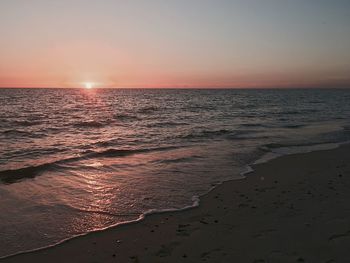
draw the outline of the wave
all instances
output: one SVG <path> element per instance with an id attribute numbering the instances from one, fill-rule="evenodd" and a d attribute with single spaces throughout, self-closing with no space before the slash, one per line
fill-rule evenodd
<path id="1" fill-rule="evenodd" d="M 269 136 L 265 134 L 261 136 L 261 130 L 244 129 L 232 130 L 223 129 L 219 130 L 214 130 L 210 131 L 208 130 L 197 132 L 193 132 L 184 136 L 180 137 L 186 139 L 190 140 L 211 139 L 221 138 L 229 140 L 241 140 L 254 139 L 258 139 L 269 138 Z"/>
<path id="2" fill-rule="evenodd" d="M 23 120 L 25 121 L 14 121 L 14 124 L 19 126 L 23 126 L 27 127 L 32 126 L 39 125 L 43 123 L 42 121 L 38 121 L 32 120 L 34 121 Z"/>
<path id="3" fill-rule="evenodd" d="M 318 134 L 313 136 L 313 137 L 306 141 L 299 141 L 301 140 L 291 141 L 290 140 L 283 142 L 275 143 L 269 143 L 262 146 L 260 148 L 265 151 L 273 151 L 277 149 L 283 148 L 298 147 L 302 148 L 305 147 L 311 147 L 315 145 L 334 144 L 341 144 L 341 143 L 350 141 L 350 130 L 349 128 L 345 126 L 341 126 L 339 130 L 332 131 Z"/>
<path id="4" fill-rule="evenodd" d="M 270 114 L 279 115 L 296 115 L 307 114 L 320 112 L 320 109 L 310 108 L 306 109 L 294 110 L 285 110 L 274 112 L 270 112 Z"/>
<path id="5" fill-rule="evenodd" d="M 121 157 L 139 153 L 143 153 L 148 152 L 154 150 L 152 149 L 135 149 L 131 150 L 127 149 L 109 149 L 99 152 L 91 152 L 87 154 L 87 157 L 91 158 L 98 157 Z"/>
<path id="6" fill-rule="evenodd" d="M 326 143 L 318 142 L 320 143 L 314 142 L 304 142 L 296 143 L 290 142 L 292 143 L 271 143 L 260 146 L 260 149 L 267 152 L 273 151 L 276 149 L 294 147 L 307 147 L 322 144 L 331 143 L 333 142 L 324 142 Z"/>
<path id="7" fill-rule="evenodd" d="M 164 159 L 156 162 L 165 164 L 178 163 L 189 162 L 193 160 L 194 159 L 202 158 L 199 156 L 193 156 L 189 157 L 184 157 L 169 159 Z"/>
<path id="8" fill-rule="evenodd" d="M 92 120 L 94 121 L 84 121 L 76 123 L 73 124 L 74 127 L 81 128 L 100 128 L 106 126 L 110 124 L 110 122 L 106 121 L 108 122 L 103 122 Z"/>
<path id="9" fill-rule="evenodd" d="M 119 144 L 120 146 L 121 138 L 115 138 L 110 140 L 104 141 L 98 141 L 94 143 L 93 142 L 93 146 L 108 148 L 107 147 L 115 146 Z"/>
<path id="10" fill-rule="evenodd" d="M 114 119 L 120 120 L 122 121 L 135 120 L 139 120 L 139 117 L 135 115 L 127 113 L 119 113 L 114 115 Z"/>
<path id="11" fill-rule="evenodd" d="M 137 110 L 137 113 L 146 114 L 152 113 L 155 112 L 159 110 L 159 108 L 154 106 L 145 106 L 147 107 L 143 107 Z"/>
<path id="12" fill-rule="evenodd" d="M 342 145 L 350 143 L 350 141 L 343 141 L 339 142 L 333 143 L 328 143 L 301 145 L 294 145 L 284 146 L 280 145 L 280 147 L 276 147 L 279 145 L 277 143 L 274 147 L 276 148 L 264 148 L 264 146 L 263 145 L 260 149 L 265 151 L 266 153 L 260 158 L 256 160 L 253 164 L 254 165 L 265 163 L 282 156 L 289 155 L 293 154 L 308 153 L 316 151 L 327 150 L 335 149 Z"/>
<path id="13" fill-rule="evenodd" d="M 23 250 L 18 251 L 15 253 L 9 254 L 4 256 L 0 256 L 0 260 L 9 258 L 26 253 L 30 253 L 54 247 L 74 239 L 82 237 L 87 235 L 91 233 L 97 233 L 105 230 L 124 225 L 128 225 L 137 223 L 144 220 L 148 216 L 155 214 L 162 214 L 172 212 L 179 212 L 189 210 L 199 206 L 200 196 L 194 195 L 191 200 L 192 204 L 179 208 L 155 209 L 150 209 L 144 212 L 137 213 L 119 214 L 111 213 L 103 211 L 78 209 L 70 206 L 69 207 L 83 213 L 95 213 L 107 216 L 114 217 L 136 217 L 136 219 L 126 220 L 121 221 L 113 224 L 90 231 L 83 233 L 74 235 L 70 237 L 55 242 L 51 244 L 33 249 Z M 206 194 L 215 188 L 211 188 Z"/>
<path id="14" fill-rule="evenodd" d="M 218 136 L 222 136 L 223 135 L 232 133 L 233 131 L 225 129 L 222 129 L 218 130 L 204 130 L 196 132 L 193 132 L 184 136 L 181 137 L 187 139 L 205 138 L 210 138 Z"/>
<path id="15" fill-rule="evenodd" d="M 16 135 L 31 135 L 31 132 L 24 131 L 15 129 L 9 129 L 11 130 L 6 130 L 2 132 L 3 134 Z"/>
<path id="16" fill-rule="evenodd" d="M 187 106 L 186 109 L 191 112 L 196 112 L 194 113 L 199 112 L 208 111 L 212 111 L 216 109 L 216 106 L 208 105 L 195 105 L 191 106 Z"/>
<path id="17" fill-rule="evenodd" d="M 287 124 L 289 125 L 284 125 L 281 127 L 286 128 L 293 129 L 305 127 L 308 125 L 302 124 Z"/>
<path id="18" fill-rule="evenodd" d="M 323 100 L 312 100 L 308 102 L 311 104 L 323 104 L 326 102 Z"/>
<path id="19" fill-rule="evenodd" d="M 179 148 L 179 146 L 168 146 L 166 147 L 151 148 L 133 149 L 109 149 L 102 151 L 98 152 L 92 151 L 88 151 L 84 154 L 80 156 L 63 159 L 47 163 L 42 164 L 35 166 L 30 166 L 17 169 L 13 169 L 0 171 L 0 182 L 7 184 L 12 184 L 24 179 L 30 179 L 49 171 L 56 171 L 61 170 L 66 168 L 60 165 L 76 162 L 83 160 L 96 158 L 100 158 L 107 157 L 105 158 L 118 157 L 125 157 L 131 155 L 137 154 L 146 153 L 157 151 L 162 151 L 171 150 Z"/>
<path id="20" fill-rule="evenodd" d="M 162 151 L 171 150 L 179 148 L 179 146 L 166 146 L 162 147 L 147 148 L 131 149 L 116 149 L 112 148 L 102 151 L 97 152 L 93 151 L 86 152 L 86 155 L 84 159 L 88 158 L 105 157 L 122 157 L 131 155 L 135 154 L 146 153 L 157 151 Z"/>
<path id="21" fill-rule="evenodd" d="M 48 135 L 44 134 L 46 133 L 41 133 L 29 131 L 25 131 L 16 129 L 11 129 L 9 130 L 5 130 L 0 133 L 6 137 L 21 137 L 38 138 L 42 138 Z"/>
<path id="22" fill-rule="evenodd" d="M 241 124 L 240 127 L 257 128 L 267 128 L 280 127 L 275 124 L 274 125 L 270 124 L 254 123 L 243 123 L 245 124 Z M 307 126 L 306 124 L 288 124 L 280 126 L 282 128 L 289 128 L 293 129 L 294 128 L 301 128 Z M 278 120 L 284 121 L 288 121 L 288 119 L 284 118 L 282 120 L 282 118 Z"/>
<path id="23" fill-rule="evenodd" d="M 146 126 L 151 128 L 154 127 L 166 127 L 181 126 L 190 125 L 189 123 L 183 122 L 156 122 L 158 123 L 154 123 L 146 125 Z"/>
<path id="24" fill-rule="evenodd" d="M 9 184 L 15 183 L 23 179 L 27 179 L 36 177 L 37 176 L 46 171 L 53 169 L 55 165 L 55 163 L 48 163 L 36 166 L 31 166 L 12 170 L 8 170 L 0 171 L 0 180 L 2 183 Z"/>
<path id="25" fill-rule="evenodd" d="M 67 149 L 55 147 L 51 147 L 38 149 L 31 147 L 30 148 L 22 149 L 17 149 L 13 151 L 9 151 L 3 154 L 6 159 L 7 160 L 19 158 L 28 157 L 34 159 L 33 157 L 39 157 L 45 155 L 52 155 L 66 152 L 68 150 Z"/>
<path id="26" fill-rule="evenodd" d="M 239 126 L 243 127 L 266 127 L 266 125 L 259 123 L 244 123 Z"/>

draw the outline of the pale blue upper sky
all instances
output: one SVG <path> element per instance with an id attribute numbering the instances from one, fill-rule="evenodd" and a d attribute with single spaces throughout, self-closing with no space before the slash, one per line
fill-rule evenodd
<path id="1" fill-rule="evenodd" d="M 41 0 L 9 0 L 0 2 L 0 33 L 1 37 L 0 54 L 0 86 L 52 86 L 69 85 L 87 80 L 113 86 L 297 86 L 327 85 L 332 86 L 343 86 L 350 82 L 350 1 L 340 0 L 161 0 L 61 0 L 57 1 Z"/>

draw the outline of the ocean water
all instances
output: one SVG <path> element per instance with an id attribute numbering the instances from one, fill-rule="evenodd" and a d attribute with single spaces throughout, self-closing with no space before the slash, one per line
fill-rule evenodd
<path id="1" fill-rule="evenodd" d="M 333 145 L 350 140 L 350 90 L 343 89 L 233 90 L 180 90 L 174 89 L 160 90 L 94 89 L 90 90 L 72 89 L 0 89 L 0 257 L 55 244 L 68 238 L 109 227 L 121 223 L 140 219 L 146 213 L 171 209 L 175 210 L 194 205 L 198 197 L 225 180 L 240 179 L 247 166 L 272 156 L 297 152 L 299 148 L 307 151 L 318 145 Z"/>

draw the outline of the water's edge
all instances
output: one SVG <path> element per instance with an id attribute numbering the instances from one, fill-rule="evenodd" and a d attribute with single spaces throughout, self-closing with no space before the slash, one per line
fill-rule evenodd
<path id="1" fill-rule="evenodd" d="M 274 149 L 269 151 L 258 159 L 249 164 L 244 167 L 244 171 L 240 173 L 241 178 L 237 178 L 225 180 L 216 184 L 209 188 L 209 190 L 202 194 L 197 196 L 197 195 L 192 197 L 192 204 L 179 209 L 161 209 L 163 210 L 154 209 L 147 211 L 143 213 L 135 220 L 126 221 L 117 223 L 104 228 L 99 229 L 70 237 L 71 238 L 64 239 L 51 245 L 46 246 L 30 250 L 20 251 L 16 253 L 3 256 L 0 256 L 0 259 L 4 259 L 17 256 L 18 255 L 36 252 L 47 249 L 64 244 L 64 243 L 72 240 L 78 238 L 88 235 L 100 232 L 123 225 L 129 225 L 137 223 L 143 220 L 148 216 L 155 214 L 159 214 L 171 212 L 180 212 L 195 208 L 199 206 L 201 197 L 208 195 L 212 191 L 224 183 L 244 179 L 249 174 L 255 171 L 254 166 L 262 164 L 267 163 L 281 157 L 289 155 L 302 154 L 336 149 L 343 145 L 350 144 L 350 141 L 342 141 L 344 142 L 318 144 L 307 146 L 299 146 L 283 147 Z"/>

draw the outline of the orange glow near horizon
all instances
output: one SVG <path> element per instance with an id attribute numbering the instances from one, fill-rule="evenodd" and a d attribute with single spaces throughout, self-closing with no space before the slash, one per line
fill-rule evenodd
<path id="1" fill-rule="evenodd" d="M 132 74 L 128 76 L 125 75 L 126 79 L 122 79 L 122 77 L 111 78 L 105 77 L 101 74 L 101 76 L 90 74 L 101 81 L 92 82 L 90 81 L 84 82 L 74 81 L 73 77 L 69 78 L 58 78 L 57 81 L 49 79 L 49 76 L 43 75 L 42 81 L 39 76 L 29 76 L 14 78 L 2 78 L 0 74 L 0 87 L 9 88 L 83 88 L 88 89 L 97 88 L 287 88 L 294 87 L 298 88 L 311 87 L 348 87 L 350 82 L 346 79 L 337 78 L 331 79 L 326 77 L 308 76 L 301 74 L 286 76 L 273 77 L 268 75 L 260 75 L 242 76 L 233 74 L 230 76 L 214 76 L 214 79 L 198 76 L 194 77 L 188 76 L 162 76 L 160 72 L 158 76 L 154 73 L 148 77 L 141 75 L 139 81 L 128 79 Z M 85 74 L 78 74 L 75 79 L 84 78 Z"/>

